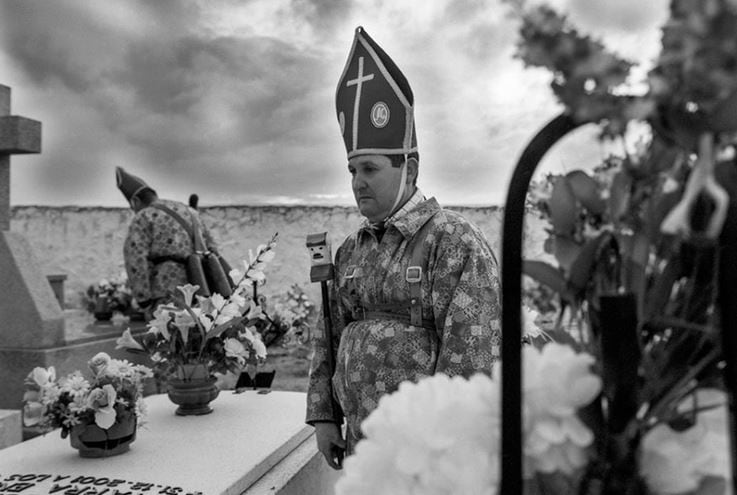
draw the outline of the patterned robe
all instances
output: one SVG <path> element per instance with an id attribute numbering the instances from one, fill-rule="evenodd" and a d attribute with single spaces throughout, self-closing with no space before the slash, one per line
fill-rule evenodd
<path id="1" fill-rule="evenodd" d="M 187 283 L 185 263 L 174 261 L 155 262 L 156 258 L 171 257 L 183 260 L 194 250 L 190 236 L 180 223 L 166 212 L 149 206 L 137 212 L 130 225 L 124 244 L 124 260 L 132 295 L 139 302 L 151 302 L 155 304 L 179 296 L 176 287 Z M 158 199 L 157 202 L 171 208 L 189 222 L 192 217 L 197 220 L 208 249 L 216 250 L 215 244 L 196 211 L 180 202 Z"/>
<path id="2" fill-rule="evenodd" d="M 330 286 L 334 360 L 337 369 L 331 380 L 327 359 L 327 350 L 323 326 L 319 327 L 313 341 L 314 352 L 311 365 L 307 403 L 307 423 L 337 420 L 330 395 L 331 384 L 347 424 L 348 453 L 361 437 L 360 424 L 376 406 L 381 396 L 395 391 L 403 380 L 415 381 L 438 372 L 469 377 L 476 372 L 491 373 L 492 364 L 498 357 L 501 340 L 500 321 L 500 285 L 496 260 L 483 234 L 459 214 L 441 208 L 434 198 L 423 202 L 396 220 L 391 220 L 380 242 L 367 224 L 346 239 L 337 251 L 335 261 L 335 277 Z M 423 318 L 432 320 L 435 330 L 410 326 L 409 322 L 382 318 L 362 319 L 354 308 L 409 301 L 409 284 L 404 278 L 413 250 L 407 243 L 426 221 L 430 221 L 422 248 L 424 262 L 421 285 Z"/>

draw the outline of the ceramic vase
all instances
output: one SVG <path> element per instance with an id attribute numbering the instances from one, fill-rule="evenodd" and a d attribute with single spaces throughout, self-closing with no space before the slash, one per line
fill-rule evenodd
<path id="1" fill-rule="evenodd" d="M 107 299 L 103 298 L 99 298 L 95 303 L 93 314 L 97 321 L 110 321 L 113 315 L 113 312 Z"/>
<path id="2" fill-rule="evenodd" d="M 184 416 L 189 415 L 202 415 L 211 413 L 213 410 L 210 404 L 219 394 L 219 389 L 215 386 L 216 378 L 210 374 L 205 364 L 181 365 L 173 375 L 169 377 L 167 384 L 167 390 L 170 400 L 177 405 L 176 414 Z"/>
<path id="3" fill-rule="evenodd" d="M 72 427 L 69 434 L 71 446 L 78 450 L 80 456 L 86 458 L 94 458 L 115 456 L 128 451 L 136 436 L 137 423 L 135 415 L 131 414 L 127 418 L 119 420 L 108 429 L 101 428 L 95 424 L 80 424 Z"/>

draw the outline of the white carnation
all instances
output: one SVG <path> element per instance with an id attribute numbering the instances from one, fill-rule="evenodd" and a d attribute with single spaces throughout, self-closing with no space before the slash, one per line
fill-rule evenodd
<path id="1" fill-rule="evenodd" d="M 650 490 L 656 494 L 673 494 L 689 492 L 697 489 L 706 476 L 726 479 L 727 494 L 731 494 L 730 456 L 726 400 L 725 394 L 721 391 L 713 389 L 699 389 L 694 396 L 690 396 L 679 405 L 679 409 L 682 413 L 696 408 L 703 409 L 697 414 L 694 426 L 681 431 L 676 431 L 666 424 L 660 424 L 654 427 L 644 436 L 641 447 L 640 470 Z"/>
<path id="2" fill-rule="evenodd" d="M 337 495 L 383 494 L 472 495 L 495 494 L 500 478 L 500 459 L 499 455 L 501 420 L 500 369 L 495 369 L 493 379 L 479 373 L 470 379 L 439 374 L 413 383 L 402 383 L 397 392 L 381 398 L 377 407 L 361 425 L 366 438 L 357 444 L 355 454 L 345 460 L 345 474 L 336 485 Z M 524 350 L 525 405 L 524 412 L 524 449 L 526 474 L 531 475 L 534 471 L 570 473 L 588 462 L 587 448 L 593 441 L 593 434 L 576 416 L 578 409 L 592 401 L 601 390 L 601 380 L 589 370 L 594 360 L 589 354 L 576 354 L 569 346 L 550 343 L 541 352 L 529 347 Z"/>

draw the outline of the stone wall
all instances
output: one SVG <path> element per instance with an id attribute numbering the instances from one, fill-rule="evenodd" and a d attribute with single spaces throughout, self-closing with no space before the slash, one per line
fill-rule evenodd
<path id="1" fill-rule="evenodd" d="M 12 208 L 11 229 L 28 239 L 45 274 L 67 274 L 63 296 L 67 307 L 81 307 L 82 294 L 86 287 L 102 278 L 115 277 L 123 271 L 122 245 L 133 213 L 126 208 L 17 206 Z M 248 251 L 267 241 L 277 231 L 279 235 L 275 261 L 266 270 L 267 282 L 262 291 L 267 295 L 284 292 L 293 283 L 300 284 L 316 301 L 319 296 L 319 288 L 309 282 L 309 258 L 304 244 L 307 233 L 328 231 L 335 252 L 338 245 L 360 221 L 361 217 L 354 207 L 276 206 L 214 206 L 201 208 L 203 218 L 216 239 L 225 258 L 235 266 L 242 259 L 247 259 Z M 452 207 L 481 228 L 499 256 L 501 211 L 498 207 Z M 535 234 L 530 241 L 539 246 L 540 229 L 529 229 Z"/>

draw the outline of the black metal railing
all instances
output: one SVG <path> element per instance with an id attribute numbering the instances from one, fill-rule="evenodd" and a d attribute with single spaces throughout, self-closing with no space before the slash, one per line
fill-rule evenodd
<path id="1" fill-rule="evenodd" d="M 527 191 L 538 164 L 547 151 L 559 140 L 569 132 L 579 126 L 569 115 L 564 113 L 555 118 L 536 134 L 524 150 L 514 170 L 507 194 L 503 220 L 502 257 L 502 326 L 503 330 L 502 349 L 502 430 L 501 453 L 502 473 L 500 494 L 508 495 L 521 494 L 523 490 L 522 446 L 522 399 L 521 348 L 521 291 L 523 232 Z"/>

